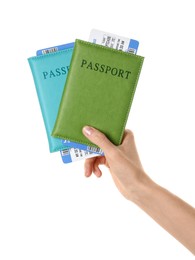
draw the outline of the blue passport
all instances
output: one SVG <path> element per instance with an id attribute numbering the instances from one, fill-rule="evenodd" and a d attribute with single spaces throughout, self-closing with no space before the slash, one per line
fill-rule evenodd
<path id="1" fill-rule="evenodd" d="M 36 56 L 28 58 L 29 63 L 33 77 L 40 106 L 45 127 L 46 130 L 49 147 L 50 152 L 60 151 L 68 147 L 63 143 L 61 139 L 55 138 L 50 135 L 53 129 L 57 115 L 59 107 L 67 76 L 72 56 L 73 48 L 69 48 L 64 50 L 47 54 L 46 55 Z"/>

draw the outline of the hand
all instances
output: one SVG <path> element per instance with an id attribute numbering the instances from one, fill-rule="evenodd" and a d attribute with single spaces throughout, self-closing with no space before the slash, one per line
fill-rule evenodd
<path id="1" fill-rule="evenodd" d="M 84 135 L 92 142 L 100 147 L 104 152 L 105 156 L 90 158 L 85 161 L 85 174 L 87 177 L 91 176 L 92 172 L 99 178 L 102 174 L 102 173 L 98 165 L 103 164 L 108 167 L 115 183 L 120 192 L 124 195 L 124 197 L 133 202 L 143 210 L 160 225 L 171 234 L 195 255 L 195 209 L 184 201 L 167 190 L 153 182 L 145 173 L 138 155 L 133 134 L 129 129 L 125 131 L 122 144 L 118 146 L 113 145 L 106 137 L 104 134 L 91 127 L 84 127 L 83 130 Z"/>
<path id="2" fill-rule="evenodd" d="M 123 137 L 122 144 L 117 146 L 111 143 L 105 135 L 96 129 L 88 126 L 83 128 L 83 134 L 92 142 L 100 147 L 104 152 L 105 156 L 100 156 L 86 159 L 85 164 L 85 176 L 87 177 L 91 176 L 92 172 L 98 177 L 101 177 L 102 172 L 98 166 L 102 164 L 108 167 L 115 183 L 120 192 L 124 195 L 125 198 L 132 200 L 134 191 L 135 191 L 141 182 L 151 181 L 145 173 L 140 160 L 138 154 L 135 143 L 133 134 L 130 130 L 126 130 Z"/>

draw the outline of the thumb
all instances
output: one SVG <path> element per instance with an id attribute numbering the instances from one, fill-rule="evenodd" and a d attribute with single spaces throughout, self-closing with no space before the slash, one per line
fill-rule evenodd
<path id="1" fill-rule="evenodd" d="M 105 153 L 111 152 L 115 147 L 115 145 L 109 141 L 109 140 L 103 133 L 96 129 L 90 126 L 86 126 L 84 127 L 83 128 L 83 134 L 92 142 L 101 148 L 104 152 Z"/>

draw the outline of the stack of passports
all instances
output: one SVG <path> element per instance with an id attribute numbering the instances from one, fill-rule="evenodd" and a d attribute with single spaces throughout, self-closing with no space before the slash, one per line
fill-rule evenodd
<path id="1" fill-rule="evenodd" d="M 66 51 L 46 55 L 39 59 L 33 58 L 29 60 L 34 77 L 36 88 L 42 87 L 43 82 L 49 82 L 52 78 L 53 82 L 44 87 L 53 93 L 57 91 L 59 95 L 51 103 L 45 105 L 50 107 L 45 108 L 48 118 L 51 116 L 50 111 L 54 108 L 53 116 L 50 124 L 51 126 L 48 130 L 48 139 L 57 140 L 64 139 L 83 144 L 96 147 L 96 145 L 90 142 L 82 133 L 82 128 L 87 125 L 94 127 L 101 131 L 109 138 L 111 142 L 118 146 L 121 143 L 124 131 L 129 114 L 142 66 L 144 58 L 140 56 L 120 51 L 92 43 L 76 39 L 74 48 Z M 65 148 L 58 144 L 49 151 L 61 150 Z M 63 60 L 62 64 L 55 64 L 58 54 Z M 47 63 L 47 68 L 42 67 L 41 60 Z M 56 70 L 53 77 L 51 71 Z M 60 77 L 64 82 L 58 82 Z M 60 73 L 65 75 L 62 79 Z M 50 78 L 44 79 L 44 75 Z M 44 108 L 41 105 L 43 114 Z M 69 69 L 59 69 L 64 67 Z"/>

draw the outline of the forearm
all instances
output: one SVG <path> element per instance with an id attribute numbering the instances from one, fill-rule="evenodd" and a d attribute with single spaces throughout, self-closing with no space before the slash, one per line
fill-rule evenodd
<path id="1" fill-rule="evenodd" d="M 105 157 L 97 157 L 92 160 L 90 159 L 86 161 L 85 168 L 85 172 L 86 176 L 90 176 L 93 170 L 97 177 L 101 177 L 101 172 L 98 166 L 102 163 L 109 167 L 111 174 L 116 185 L 119 190 L 124 197 L 134 202 L 149 215 L 160 225 L 171 234 L 195 255 L 195 209 L 168 191 L 154 183 L 144 172 L 141 162 L 139 158 L 134 139 L 133 133 L 128 130 L 125 131 L 122 143 L 121 145 L 117 147 L 112 144 L 103 133 L 92 127 L 87 126 L 83 128 L 83 132 L 86 137 L 95 144 L 102 148 L 105 154 Z"/>
<path id="2" fill-rule="evenodd" d="M 195 255 L 195 209 L 182 200 L 165 189 L 156 184 L 150 180 L 146 178 L 146 180 L 138 185 L 139 187 L 133 197 L 132 201 L 136 204 L 155 220 L 159 224 L 179 241 Z"/>

